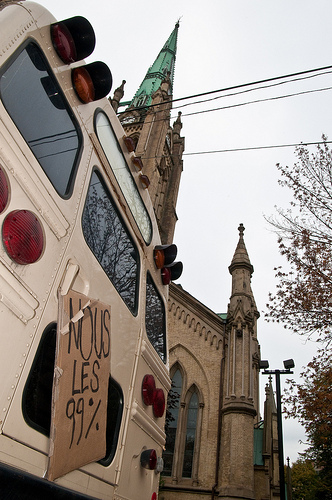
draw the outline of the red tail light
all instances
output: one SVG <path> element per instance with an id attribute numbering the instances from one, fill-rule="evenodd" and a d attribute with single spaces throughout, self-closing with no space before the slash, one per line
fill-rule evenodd
<path id="1" fill-rule="evenodd" d="M 142 384 L 142 396 L 144 404 L 148 406 L 153 404 L 155 389 L 156 391 L 155 380 L 153 376 L 148 374 L 144 376 Z"/>
<path id="2" fill-rule="evenodd" d="M 155 491 L 152 495 L 151 500 L 157 500 L 157 495 Z"/>
<path id="3" fill-rule="evenodd" d="M 148 406 L 152 404 L 154 416 L 158 418 L 163 416 L 165 409 L 165 395 L 163 389 L 159 388 L 156 388 L 154 376 L 150 374 L 144 376 L 142 383 L 142 397 L 144 404 Z"/>
<path id="4" fill-rule="evenodd" d="M 51 25 L 51 36 L 54 48 L 63 62 L 67 64 L 83 59 L 90 55 L 93 51 L 95 46 L 95 36 L 94 31 L 89 21 L 83 17 L 77 16 Z"/>
<path id="5" fill-rule="evenodd" d="M 7 178 L 4 172 L 0 166 L 0 213 L 2 213 L 5 209 L 7 205 L 9 197 L 9 187 L 8 183 Z"/>
<path id="6" fill-rule="evenodd" d="M 171 273 L 170 269 L 166 267 L 161 269 L 161 274 L 162 282 L 164 285 L 168 285 L 171 281 Z"/>
<path id="7" fill-rule="evenodd" d="M 147 469 L 154 470 L 156 469 L 157 463 L 157 455 L 156 450 L 153 449 L 149 449 L 144 451 L 141 453 L 141 466 Z"/>
<path id="8" fill-rule="evenodd" d="M 154 393 L 153 408 L 153 412 L 155 417 L 159 418 L 163 416 L 165 409 L 165 398 L 164 391 L 161 389 L 156 389 Z"/>
<path id="9" fill-rule="evenodd" d="M 73 39 L 68 29 L 65 24 L 61 23 L 57 23 L 51 26 L 51 35 L 53 44 L 58 54 L 62 61 L 68 64 L 77 61 L 77 54 L 75 44 Z"/>
<path id="10" fill-rule="evenodd" d="M 8 254 L 12 260 L 21 265 L 30 264 L 36 262 L 40 257 L 43 251 L 44 245 L 44 234 L 40 223 L 37 217 L 32 212 L 25 210 L 16 210 L 9 213 L 3 222 L 2 233 L 2 240 Z"/>
<path id="11" fill-rule="evenodd" d="M 175 262 L 170 265 L 170 266 L 162 268 L 161 271 L 161 275 L 162 281 L 164 285 L 168 285 L 171 281 L 177 280 L 181 275 L 183 270 L 183 266 L 182 262 Z"/>

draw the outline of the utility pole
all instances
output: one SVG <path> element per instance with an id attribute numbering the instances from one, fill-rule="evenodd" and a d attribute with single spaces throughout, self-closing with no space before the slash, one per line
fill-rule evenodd
<path id="1" fill-rule="evenodd" d="M 266 360 L 260 360 L 260 368 L 264 369 L 263 374 L 274 374 L 276 378 L 276 388 L 277 410 L 278 445 L 279 469 L 280 500 L 286 500 L 285 489 L 284 459 L 283 444 L 282 420 L 281 397 L 280 374 L 294 374 L 291 370 L 295 365 L 293 359 L 288 359 L 283 362 L 285 369 L 283 370 L 268 370 L 269 366 L 269 362 Z"/>

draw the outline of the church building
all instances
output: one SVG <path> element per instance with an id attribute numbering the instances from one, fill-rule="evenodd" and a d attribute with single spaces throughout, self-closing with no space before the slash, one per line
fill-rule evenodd
<path id="1" fill-rule="evenodd" d="M 278 455 L 277 442 L 276 411 L 271 381 L 266 388 L 266 400 L 262 419 L 259 408 L 259 373 L 260 351 L 257 335 L 257 322 L 259 315 L 251 286 L 251 278 L 254 271 L 244 241 L 244 226 L 240 223 L 237 236 L 234 228 L 234 256 L 229 265 L 231 294 L 227 310 L 224 314 L 215 313 L 178 285 L 171 283 L 169 291 L 168 316 L 168 341 L 170 376 L 173 384 L 169 394 L 166 421 L 166 443 L 163 457 L 164 469 L 161 475 L 159 500 L 247 499 L 264 500 L 279 499 Z M 177 219 L 176 206 L 183 164 L 182 156 L 186 143 L 181 134 L 182 124 L 181 115 L 171 124 L 173 86 L 179 23 L 177 23 L 153 64 L 149 69 L 133 99 L 122 103 L 125 82 L 115 90 L 111 103 L 118 114 L 127 136 L 131 137 L 135 146 L 135 154 L 142 160 L 142 173 L 146 177 L 163 244 L 172 244 Z"/>

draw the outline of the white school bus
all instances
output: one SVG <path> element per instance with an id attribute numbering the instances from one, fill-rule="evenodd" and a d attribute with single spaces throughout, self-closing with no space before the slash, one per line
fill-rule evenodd
<path id="1" fill-rule="evenodd" d="M 0 375 L 0 498 L 85 498 L 151 500 L 157 499 L 164 441 L 165 401 L 170 386 L 167 355 L 166 319 L 168 282 L 181 274 L 182 263 L 174 263 L 176 245 L 162 246 L 147 187 L 148 179 L 141 173 L 142 161 L 135 155 L 133 142 L 125 134 L 107 98 L 112 80 L 108 67 L 101 62 L 85 64 L 84 60 L 93 50 L 95 40 L 92 26 L 80 16 L 60 22 L 36 2 L 0 2 Z"/>

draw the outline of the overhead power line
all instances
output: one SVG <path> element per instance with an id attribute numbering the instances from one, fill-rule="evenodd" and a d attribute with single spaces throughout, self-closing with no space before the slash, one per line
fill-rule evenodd
<path id="1" fill-rule="evenodd" d="M 206 109 L 187 113 L 182 113 L 182 117 L 185 117 L 197 115 L 234 108 L 245 106 L 252 104 L 256 104 L 264 102 L 268 102 L 282 99 L 287 98 L 294 97 L 320 92 L 332 90 L 332 87 L 325 87 L 321 88 L 296 92 L 294 93 L 271 97 L 242 102 L 219 107 L 210 109 Z M 154 123 L 161 121 L 166 121 L 169 119 L 165 117 L 150 120 L 146 120 L 145 124 Z M 241 94 L 248 91 L 241 92 L 232 94 L 228 94 L 225 96 L 220 96 L 217 98 L 224 97 L 228 97 L 232 95 L 236 95 Z M 183 106 L 179 106 L 171 109 L 171 110 L 198 103 L 191 103 Z M 169 120 L 175 120 L 178 116 L 171 116 Z M 204 100 L 199 102 L 205 102 Z"/>
<path id="2" fill-rule="evenodd" d="M 232 97 L 243 94 L 259 90 L 271 88 L 287 84 L 301 81 L 314 78 L 321 76 L 327 75 L 332 73 L 332 71 L 325 71 L 325 72 L 307 76 L 305 76 L 298 78 L 293 78 L 293 79 L 266 85 L 264 85 L 250 89 L 247 89 L 210 98 L 192 102 L 191 103 L 181 104 L 177 106 L 172 107 L 172 111 L 173 110 L 186 107 L 213 101 L 219 99 L 228 97 Z"/>
<path id="3" fill-rule="evenodd" d="M 222 153 L 250 151 L 271 149 L 284 148 L 291 148 L 313 146 L 328 144 L 332 144 L 332 141 L 318 141 L 314 142 L 305 142 L 286 144 L 269 145 L 263 146 L 258 146 L 238 148 L 231 148 L 227 149 L 213 150 L 193 152 L 183 152 L 181 156 L 188 156 L 201 155 Z M 150 159 L 162 158 L 164 156 L 162 155 L 158 156 L 155 156 L 143 158 L 143 161 Z"/>
<path id="4" fill-rule="evenodd" d="M 198 97 L 203 97 L 201 96 L 217 93 L 236 89 L 250 86 L 257 85 L 274 81 L 286 78 L 289 78 L 325 70 L 332 69 L 332 65 L 323 67 L 299 72 L 297 72 L 281 76 L 273 77 L 243 84 L 232 86 L 217 90 L 210 91 L 203 93 L 193 95 L 181 98 L 173 99 L 172 102 L 177 102 L 182 100 L 191 99 Z"/>
<path id="5" fill-rule="evenodd" d="M 332 65 L 322 67 L 298 72 L 296 72 L 280 76 L 273 77 L 240 84 L 222 88 L 220 89 L 208 91 L 170 100 L 168 103 L 172 103 L 196 98 L 223 92 L 244 88 L 246 87 L 258 85 L 288 78 L 297 77 L 302 75 L 306 75 L 332 69 Z M 144 106 L 133 108 L 135 110 L 150 108 L 156 106 L 160 106 L 160 103 L 156 104 L 152 104 L 148 106 Z M 118 114 L 121 115 L 127 112 L 125 111 Z"/>
<path id="6" fill-rule="evenodd" d="M 325 144 L 332 144 L 332 141 L 318 141 L 316 142 L 312 142 L 287 144 L 273 145 L 263 146 L 249 147 L 239 148 L 227 149 L 215 150 L 196 152 L 183 153 L 183 156 L 187 155 L 188 156 L 198 155 L 211 154 L 221 153 L 236 152 L 256 150 L 260 150 L 280 148 L 297 147 L 303 146 L 304 147 L 309 146 L 313 146 Z"/>
<path id="7" fill-rule="evenodd" d="M 303 95 L 312 93 L 325 91 L 332 90 L 332 87 L 327 87 L 323 88 L 298 92 L 290 94 L 285 95 L 266 98 L 253 100 L 254 101 L 247 101 L 242 103 L 238 103 L 211 109 L 203 110 L 190 113 L 186 113 L 182 114 L 183 117 L 206 113 L 210 112 L 239 107 L 251 104 L 256 104 L 258 103 L 272 101 L 291 97 Z"/>

